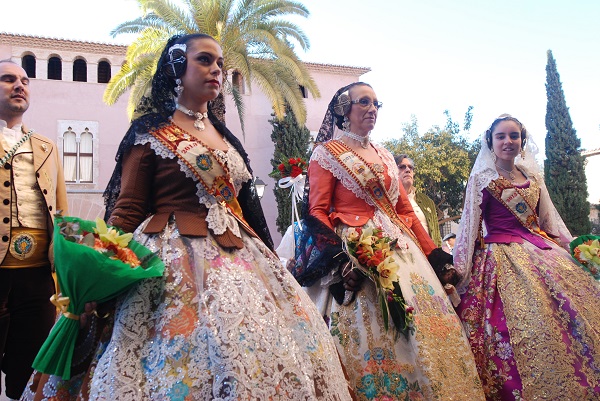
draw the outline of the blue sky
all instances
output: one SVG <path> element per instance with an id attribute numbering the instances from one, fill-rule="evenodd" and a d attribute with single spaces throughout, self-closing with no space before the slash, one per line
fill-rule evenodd
<path id="1" fill-rule="evenodd" d="M 304 0 L 311 14 L 309 18 L 295 20 L 306 32 L 311 42 L 311 49 L 300 56 L 306 61 L 366 67 L 373 69 L 362 78 L 372 85 L 383 105 L 374 134 L 376 141 L 400 135 L 402 124 L 415 115 L 422 133 L 433 124 L 444 125 L 443 110 L 448 109 L 455 120 L 461 121 L 469 104 L 475 107 L 471 137 L 475 138 L 501 113 L 510 112 L 524 123 L 542 149 L 544 144 L 546 99 L 545 84 L 546 50 L 551 49 L 555 57 L 572 119 L 583 147 L 589 149 L 600 148 L 600 12 L 599 0 L 453 0 Z M 116 25 L 139 15 L 136 1 L 130 0 L 57 0 L 51 1 L 21 0 L 3 5 L 2 31 L 79 40 L 126 43 L 127 37 L 110 38 L 109 32 Z M 322 93 L 323 97 L 330 98 L 332 94 Z"/>

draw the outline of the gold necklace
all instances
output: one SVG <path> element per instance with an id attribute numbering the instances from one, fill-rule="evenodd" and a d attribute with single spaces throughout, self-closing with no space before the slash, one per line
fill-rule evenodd
<path id="1" fill-rule="evenodd" d="M 497 164 L 495 164 L 495 166 L 503 171 L 508 174 L 509 177 L 511 181 L 514 181 L 516 178 L 515 174 L 513 172 L 515 168 L 514 169 L 514 164 L 511 171 L 509 171 L 503 168 Z"/>
<path id="2" fill-rule="evenodd" d="M 185 114 L 186 114 L 191 117 L 196 118 L 193 125 L 197 130 L 202 131 L 205 129 L 205 125 L 202 119 L 207 118 L 208 118 L 208 113 L 206 112 L 203 113 L 199 112 L 192 112 L 194 111 L 188 109 L 184 106 L 178 103 L 177 102 L 176 107 L 177 109 Z"/>

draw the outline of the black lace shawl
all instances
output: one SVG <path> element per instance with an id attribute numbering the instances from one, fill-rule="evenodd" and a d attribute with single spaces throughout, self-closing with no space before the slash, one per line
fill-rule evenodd
<path id="1" fill-rule="evenodd" d="M 104 216 L 106 221 L 110 217 L 120 193 L 123 157 L 135 143 L 136 133 L 148 133 L 170 123 L 170 121 L 162 115 L 157 113 L 150 113 L 142 116 L 134 120 L 120 144 L 116 156 L 116 165 L 111 178 L 103 194 L 106 211 Z M 245 220 L 267 246 L 273 251 L 274 246 L 253 181 L 249 180 L 242 185 L 238 198 Z M 226 138 L 242 157 L 248 170 L 252 174 L 248 156 L 241 143 L 209 110 L 209 118 L 214 127 Z"/>
<path id="2" fill-rule="evenodd" d="M 342 242 L 340 237 L 330 228 L 315 217 L 309 214 L 309 198 L 310 186 L 308 177 L 307 177 L 304 194 L 302 215 L 303 227 L 298 241 L 297 250 L 295 257 L 295 263 L 291 268 L 291 272 L 301 286 L 309 287 L 321 278 L 326 276 L 329 272 L 338 268 L 349 260 L 342 248 Z"/>

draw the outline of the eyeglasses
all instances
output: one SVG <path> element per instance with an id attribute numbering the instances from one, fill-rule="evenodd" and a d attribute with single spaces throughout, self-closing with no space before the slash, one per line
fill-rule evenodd
<path id="1" fill-rule="evenodd" d="M 403 171 L 407 169 L 411 171 L 414 171 L 414 166 L 410 165 L 401 164 L 399 165 L 398 166 L 399 170 Z"/>
<path id="2" fill-rule="evenodd" d="M 370 99 L 366 98 L 360 98 L 362 99 L 352 100 L 351 101 L 352 104 L 359 104 L 363 107 L 366 108 L 370 108 L 371 104 L 372 106 L 373 104 L 378 111 L 382 106 L 382 102 L 376 101 L 371 101 Z"/>

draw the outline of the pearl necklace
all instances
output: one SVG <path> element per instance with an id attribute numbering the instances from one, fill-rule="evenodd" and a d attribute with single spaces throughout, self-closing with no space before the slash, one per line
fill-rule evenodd
<path id="1" fill-rule="evenodd" d="M 361 147 L 365 149 L 367 149 L 369 145 L 370 141 L 369 137 L 370 133 L 365 136 L 361 136 L 348 131 L 342 131 L 344 136 L 357 141 L 359 142 Z"/>
<path id="2" fill-rule="evenodd" d="M 196 118 L 196 119 L 193 125 L 197 130 L 202 131 L 205 129 L 205 125 L 203 121 L 201 121 L 205 118 L 208 118 L 208 112 L 200 113 L 202 112 L 194 112 L 188 109 L 184 106 L 178 103 L 177 102 L 176 107 L 177 109 L 187 115 Z"/>
<path id="3" fill-rule="evenodd" d="M 503 168 L 497 164 L 495 164 L 495 166 L 503 171 L 508 174 L 509 177 L 511 181 L 514 181 L 516 178 L 515 174 L 513 172 L 515 168 L 514 169 L 514 164 L 511 171 L 509 171 Z"/>

